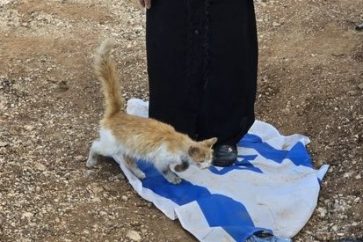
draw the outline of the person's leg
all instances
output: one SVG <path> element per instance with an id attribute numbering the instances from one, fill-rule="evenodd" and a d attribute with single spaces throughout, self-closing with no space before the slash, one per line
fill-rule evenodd
<path id="1" fill-rule="evenodd" d="M 235 153 L 235 145 L 247 132 L 253 123 L 255 118 L 254 113 L 254 105 L 256 93 L 257 71 L 257 55 L 258 57 L 256 24 L 253 4 L 253 0 L 210 0 L 210 5 L 208 11 L 208 18 L 207 49 L 208 53 L 205 72 L 203 97 L 199 116 L 198 131 L 200 139 L 218 136 L 218 142 L 215 147 L 216 151 L 215 163 L 219 163 L 219 165 L 227 165 L 232 163 L 237 154 L 231 156 L 229 152 Z M 221 145 L 229 145 L 233 147 L 225 147 Z"/>
<path id="2" fill-rule="evenodd" d="M 188 3 L 183 0 L 153 0 L 151 9 L 147 11 L 147 29 L 146 36 L 150 99 L 149 116 L 158 120 L 172 125 L 177 131 L 185 133 L 192 137 L 195 137 L 196 120 L 198 107 L 194 105 L 194 97 L 190 95 L 190 83 L 187 67 L 189 64 L 188 58 L 190 51 L 190 47 L 188 43 L 189 36 L 187 31 L 189 23 L 187 11 Z"/>
<path id="3" fill-rule="evenodd" d="M 254 121 L 254 104 L 256 92 L 257 66 L 257 36 L 253 0 L 154 0 L 152 8 L 147 12 L 147 49 L 150 95 L 150 101 L 149 116 L 172 125 L 179 131 L 199 140 L 217 136 L 216 157 L 228 158 L 224 164 L 230 164 L 234 157 L 229 156 L 231 147 L 220 147 L 225 144 L 234 146 L 248 130 Z M 232 149 L 233 156 L 236 149 Z"/>

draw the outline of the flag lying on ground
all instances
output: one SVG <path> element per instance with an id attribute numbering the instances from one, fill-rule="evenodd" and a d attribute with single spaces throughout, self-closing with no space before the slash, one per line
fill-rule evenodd
<path id="1" fill-rule="evenodd" d="M 307 137 L 300 135 L 282 136 L 273 126 L 257 120 L 247 134 L 238 144 L 238 162 L 230 167 L 222 168 L 213 166 L 208 169 L 201 170 L 193 166 L 178 175 L 184 179 L 181 184 L 175 185 L 168 183 L 156 170 L 152 165 L 141 161 L 137 163 L 147 176 L 142 181 L 135 177 L 125 166 L 121 157 L 114 157 L 137 193 L 146 200 L 150 201 L 170 219 L 179 219 L 182 226 L 201 241 L 245 241 L 249 238 L 253 241 L 262 241 L 257 238 L 254 240 L 250 237 L 254 234 L 268 233 L 283 238 L 290 238 L 297 234 L 307 222 L 316 206 L 320 188 L 320 183 L 328 168 L 326 164 L 317 171 L 312 166 L 312 162 L 305 146 L 310 141 Z M 148 104 L 139 99 L 131 99 L 128 103 L 127 112 L 134 115 L 147 116 Z M 280 241 L 277 237 L 273 237 L 275 241 Z"/>

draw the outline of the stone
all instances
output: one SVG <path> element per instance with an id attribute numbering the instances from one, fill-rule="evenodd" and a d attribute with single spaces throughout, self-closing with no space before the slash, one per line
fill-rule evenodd
<path id="1" fill-rule="evenodd" d="M 141 241 L 141 237 L 139 233 L 137 231 L 133 230 L 130 230 L 128 231 L 126 236 L 133 241 Z"/>
<path id="2" fill-rule="evenodd" d="M 88 186 L 88 187 L 94 194 L 98 194 L 104 191 L 103 187 L 96 183 L 93 183 Z"/>
<path id="3" fill-rule="evenodd" d="M 275 22 L 272 23 L 273 27 L 278 27 L 282 24 Z"/>
<path id="4" fill-rule="evenodd" d="M 324 218 L 326 216 L 327 212 L 327 210 L 325 208 L 321 207 L 320 206 L 317 210 L 319 214 L 319 217 Z"/>
<path id="5" fill-rule="evenodd" d="M 29 219 L 33 217 L 33 213 L 29 212 L 24 212 L 21 217 L 22 219 L 26 219 L 24 218 Z"/>
<path id="6" fill-rule="evenodd" d="M 44 171 L 46 170 L 46 166 L 42 165 L 44 164 L 39 163 L 35 163 L 34 166 L 37 170 Z"/>
<path id="7" fill-rule="evenodd" d="M 333 224 L 332 229 L 335 233 L 338 229 L 338 226 L 337 225 L 334 225 Z"/>
<path id="8" fill-rule="evenodd" d="M 125 178 L 125 176 L 121 173 L 117 174 L 119 175 L 114 176 L 110 176 L 108 179 L 108 180 L 113 182 L 119 180 L 124 180 Z"/>
<path id="9" fill-rule="evenodd" d="M 81 155 L 79 155 L 75 157 L 75 161 L 80 162 L 85 161 L 85 158 Z"/>
<path id="10" fill-rule="evenodd" d="M 34 130 L 34 126 L 30 125 L 25 125 L 24 128 L 25 130 L 30 131 Z"/>

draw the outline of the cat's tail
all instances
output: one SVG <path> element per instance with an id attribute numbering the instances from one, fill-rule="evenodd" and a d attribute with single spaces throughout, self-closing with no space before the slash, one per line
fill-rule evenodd
<path id="1" fill-rule="evenodd" d="M 109 118 L 111 117 L 120 111 L 123 105 L 123 100 L 121 94 L 121 88 L 116 68 L 116 65 L 114 61 L 111 57 L 111 51 L 114 45 L 113 40 L 107 39 L 100 45 L 96 52 L 94 62 L 94 70 L 97 78 L 101 81 L 105 100 L 105 109 L 104 118 Z"/>

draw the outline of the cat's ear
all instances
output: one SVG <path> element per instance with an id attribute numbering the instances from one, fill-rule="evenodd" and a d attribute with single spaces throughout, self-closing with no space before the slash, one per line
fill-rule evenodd
<path id="1" fill-rule="evenodd" d="M 202 143 L 206 146 L 211 148 L 217 141 L 217 138 L 215 137 L 208 139 L 202 141 Z"/>

